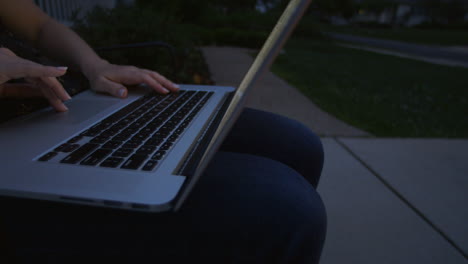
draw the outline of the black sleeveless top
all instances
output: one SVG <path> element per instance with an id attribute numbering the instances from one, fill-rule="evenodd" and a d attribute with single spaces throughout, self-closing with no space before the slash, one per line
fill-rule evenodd
<path id="1" fill-rule="evenodd" d="M 43 98 L 39 98 L 0 98 L 0 123 L 6 121 L 15 117 L 27 114 L 45 107 L 49 106 L 48 102 Z M 38 51 L 25 43 L 14 37 L 12 33 L 4 29 L 0 22 L 0 46 L 10 49 L 18 56 L 44 65 L 61 66 L 40 55 Z M 62 84 L 69 94 L 72 96 L 88 88 L 89 85 L 86 79 L 81 73 L 75 72 L 69 70 L 66 75 L 57 78 Z M 21 78 L 17 80 L 10 80 L 9 82 L 15 83 L 24 82 Z"/>

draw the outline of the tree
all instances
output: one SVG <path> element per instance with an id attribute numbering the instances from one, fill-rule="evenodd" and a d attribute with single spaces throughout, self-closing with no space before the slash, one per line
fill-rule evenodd
<path id="1" fill-rule="evenodd" d="M 460 0 L 452 0 L 448 1 L 438 0 L 427 0 L 424 6 L 429 13 L 433 23 L 449 23 L 447 24 L 462 22 L 465 14 L 468 10 L 467 6 Z"/>
<path id="2" fill-rule="evenodd" d="M 323 12 L 328 15 L 340 15 L 346 18 L 350 18 L 354 14 L 356 10 L 356 6 L 353 0 L 315 0 L 314 3 L 315 7 L 319 10 Z"/>

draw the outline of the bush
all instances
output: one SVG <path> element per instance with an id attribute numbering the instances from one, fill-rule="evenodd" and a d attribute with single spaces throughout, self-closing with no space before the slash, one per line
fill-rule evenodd
<path id="1" fill-rule="evenodd" d="M 366 21 L 368 22 L 357 22 L 352 25 L 358 26 L 363 28 L 374 29 L 388 29 L 394 27 L 390 24 L 382 23 L 370 21 Z"/>
<path id="2" fill-rule="evenodd" d="M 181 23 L 174 17 L 167 13 L 135 6 L 119 6 L 110 10 L 97 7 L 93 10 L 82 20 L 76 20 L 74 29 L 89 43 L 95 47 L 106 47 L 115 45 L 153 41 L 163 41 L 175 47 L 176 61 L 176 71 L 174 71 L 171 59 L 168 52 L 163 48 L 157 47 L 120 50 L 113 52 L 100 53 L 104 58 L 115 63 L 136 65 L 157 71 L 175 81 L 181 83 L 194 83 L 211 84 L 209 72 L 200 51 L 196 48 L 201 41 L 195 33 L 199 31 L 197 27 Z"/>
<path id="3" fill-rule="evenodd" d="M 305 38 L 316 39 L 320 39 L 324 40 L 328 38 L 321 31 L 318 26 L 319 20 L 313 15 L 309 16 L 304 16 L 300 22 L 298 24 L 295 30 L 294 31 L 294 36 Z"/>
<path id="4" fill-rule="evenodd" d="M 195 47 L 202 45 L 220 45 L 239 46 L 251 48 L 260 48 L 263 44 L 283 10 L 273 10 L 264 14 L 259 12 L 252 8 L 248 9 L 234 8 L 228 12 L 218 5 L 220 1 L 202 1 L 188 0 L 160 1 L 138 0 L 134 6 L 118 6 L 112 10 L 96 8 L 92 11 L 82 20 L 75 20 L 75 30 L 94 47 L 104 47 L 113 45 L 153 41 L 163 41 L 175 47 L 177 56 L 177 69 L 174 74 L 171 60 L 166 50 L 159 48 L 151 48 L 124 50 L 102 53 L 101 55 L 110 61 L 121 64 L 130 64 L 155 70 L 177 82 L 186 83 L 200 82 L 204 84 L 211 83 L 209 72 L 200 50 Z M 311 23 L 301 23 L 296 34 L 306 37 L 315 37 L 320 36 L 315 26 Z"/>
<path id="5" fill-rule="evenodd" d="M 221 28 L 214 31 L 215 40 L 214 44 L 219 45 L 227 45 L 238 46 L 257 49 L 262 47 L 263 44 L 268 36 L 268 32 L 264 31 L 263 32 L 249 31 L 241 30 L 233 28 Z"/>

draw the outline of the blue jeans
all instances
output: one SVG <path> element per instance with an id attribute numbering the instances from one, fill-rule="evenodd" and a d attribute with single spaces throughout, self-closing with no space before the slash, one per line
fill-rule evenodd
<path id="1" fill-rule="evenodd" d="M 319 138 L 303 125 L 284 117 L 252 109 L 246 109 L 180 211 L 152 214 L 55 203 L 12 199 L 3 199 L 3 222 L 13 252 L 25 259 L 35 263 L 41 258 L 51 263 L 87 262 L 101 260 L 106 263 L 113 259 L 119 262 L 126 261 L 130 263 L 236 263 L 318 263 L 326 234 L 326 216 L 324 206 L 316 190 L 323 163 L 323 151 Z"/>

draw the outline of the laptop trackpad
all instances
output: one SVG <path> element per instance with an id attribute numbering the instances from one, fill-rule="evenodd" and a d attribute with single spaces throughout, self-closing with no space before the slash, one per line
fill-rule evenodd
<path id="1" fill-rule="evenodd" d="M 90 100 L 82 99 L 80 100 L 72 101 L 65 103 L 69 109 L 67 112 L 50 114 L 50 111 L 47 115 L 43 116 L 42 121 L 52 121 L 69 124 L 78 124 L 87 120 L 93 117 L 100 112 L 122 101 L 117 100 L 108 100 L 110 101 L 102 100 Z"/>

